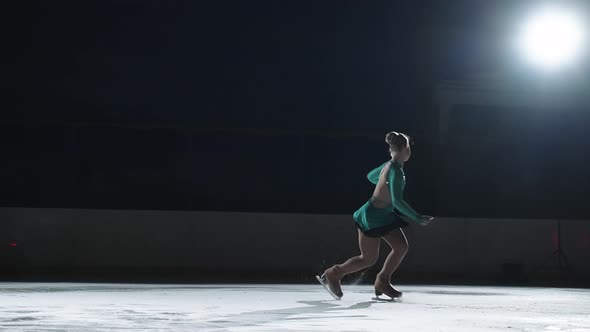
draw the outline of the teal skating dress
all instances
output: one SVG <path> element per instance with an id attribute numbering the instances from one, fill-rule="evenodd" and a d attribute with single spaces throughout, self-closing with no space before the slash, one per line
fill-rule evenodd
<path id="1" fill-rule="evenodd" d="M 413 209 L 403 198 L 403 192 L 406 183 L 404 171 L 400 164 L 391 160 L 384 163 L 367 174 L 368 180 L 374 184 L 378 183 L 381 171 L 387 163 L 391 163 L 388 178 L 388 187 L 391 197 L 391 205 L 384 208 L 377 208 L 372 205 L 373 196 L 360 208 L 353 214 L 356 227 L 360 229 L 364 234 L 370 237 L 380 237 L 398 228 L 408 227 L 408 223 L 400 217 L 400 213 L 404 215 L 411 220 L 419 224 L 423 222 L 420 214 Z"/>

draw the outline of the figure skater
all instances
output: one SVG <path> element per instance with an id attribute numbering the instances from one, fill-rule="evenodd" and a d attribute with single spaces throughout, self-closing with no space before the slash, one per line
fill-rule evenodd
<path id="1" fill-rule="evenodd" d="M 380 238 L 384 239 L 391 247 L 391 251 L 387 257 L 381 270 L 378 274 L 374 284 L 375 294 L 378 299 L 383 293 L 393 299 L 401 297 L 402 293 L 393 288 L 390 283 L 392 275 L 408 251 L 408 243 L 402 228 L 413 222 L 426 227 L 435 218 L 431 216 L 421 215 L 412 208 L 403 198 L 403 191 L 406 182 L 403 167 L 404 163 L 410 158 L 411 152 L 409 138 L 405 133 L 389 132 L 384 140 L 388 143 L 391 159 L 367 174 L 368 180 L 376 185 L 372 197 L 358 210 L 353 215 L 358 232 L 360 255 L 351 258 L 341 264 L 337 264 L 326 270 L 321 277 L 315 276 L 335 299 L 339 299 L 343 296 L 340 281 L 345 275 L 367 268 L 375 264 L 379 256 Z"/>

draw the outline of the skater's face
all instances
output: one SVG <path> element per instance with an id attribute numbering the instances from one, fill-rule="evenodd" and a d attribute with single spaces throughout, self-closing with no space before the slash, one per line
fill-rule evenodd
<path id="1" fill-rule="evenodd" d="M 410 139 L 407 135 L 393 132 L 390 132 L 386 137 L 386 142 L 390 145 L 389 149 L 392 158 L 400 162 L 406 162 L 411 157 Z"/>
<path id="2" fill-rule="evenodd" d="M 408 161 L 411 155 L 411 149 L 409 145 L 408 145 L 400 151 L 400 159 L 404 161 L 404 162 Z"/>
<path id="3" fill-rule="evenodd" d="M 391 157 L 404 162 L 408 161 L 411 155 L 411 149 L 409 145 L 407 145 L 407 146 L 396 152 L 390 150 Z"/>

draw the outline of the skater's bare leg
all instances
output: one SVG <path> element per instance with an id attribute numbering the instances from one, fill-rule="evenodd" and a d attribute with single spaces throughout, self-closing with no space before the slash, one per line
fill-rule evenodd
<path id="1" fill-rule="evenodd" d="M 338 296 L 342 296 L 342 292 L 340 288 L 340 279 L 344 276 L 358 271 L 371 266 L 376 263 L 379 253 L 380 238 L 374 238 L 368 237 L 358 230 L 360 255 L 352 257 L 342 264 L 337 264 L 326 270 L 324 274 L 331 288 Z"/>
<path id="2" fill-rule="evenodd" d="M 409 246 L 405 235 L 401 229 L 397 229 L 382 237 L 389 245 L 392 249 L 385 261 L 382 269 L 377 276 L 383 279 L 390 280 L 392 275 L 400 264 L 403 259 L 408 251 Z"/>
<path id="3" fill-rule="evenodd" d="M 404 233 L 401 229 L 397 229 L 382 237 L 389 245 L 392 249 L 385 261 L 381 271 L 378 274 L 375 283 L 376 294 L 380 292 L 392 297 L 401 296 L 401 293 L 394 289 L 390 284 L 391 277 L 405 256 L 408 250 L 408 243 Z"/>

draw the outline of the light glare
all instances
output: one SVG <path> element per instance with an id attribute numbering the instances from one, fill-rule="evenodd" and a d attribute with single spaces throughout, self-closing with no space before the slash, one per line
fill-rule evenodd
<path id="1" fill-rule="evenodd" d="M 522 28 L 519 42 L 522 52 L 530 62 L 548 68 L 552 68 L 571 63 L 578 54 L 582 46 L 584 35 L 582 25 L 573 14 L 561 10 L 553 9 L 546 9 L 533 16 L 526 22 Z"/>

